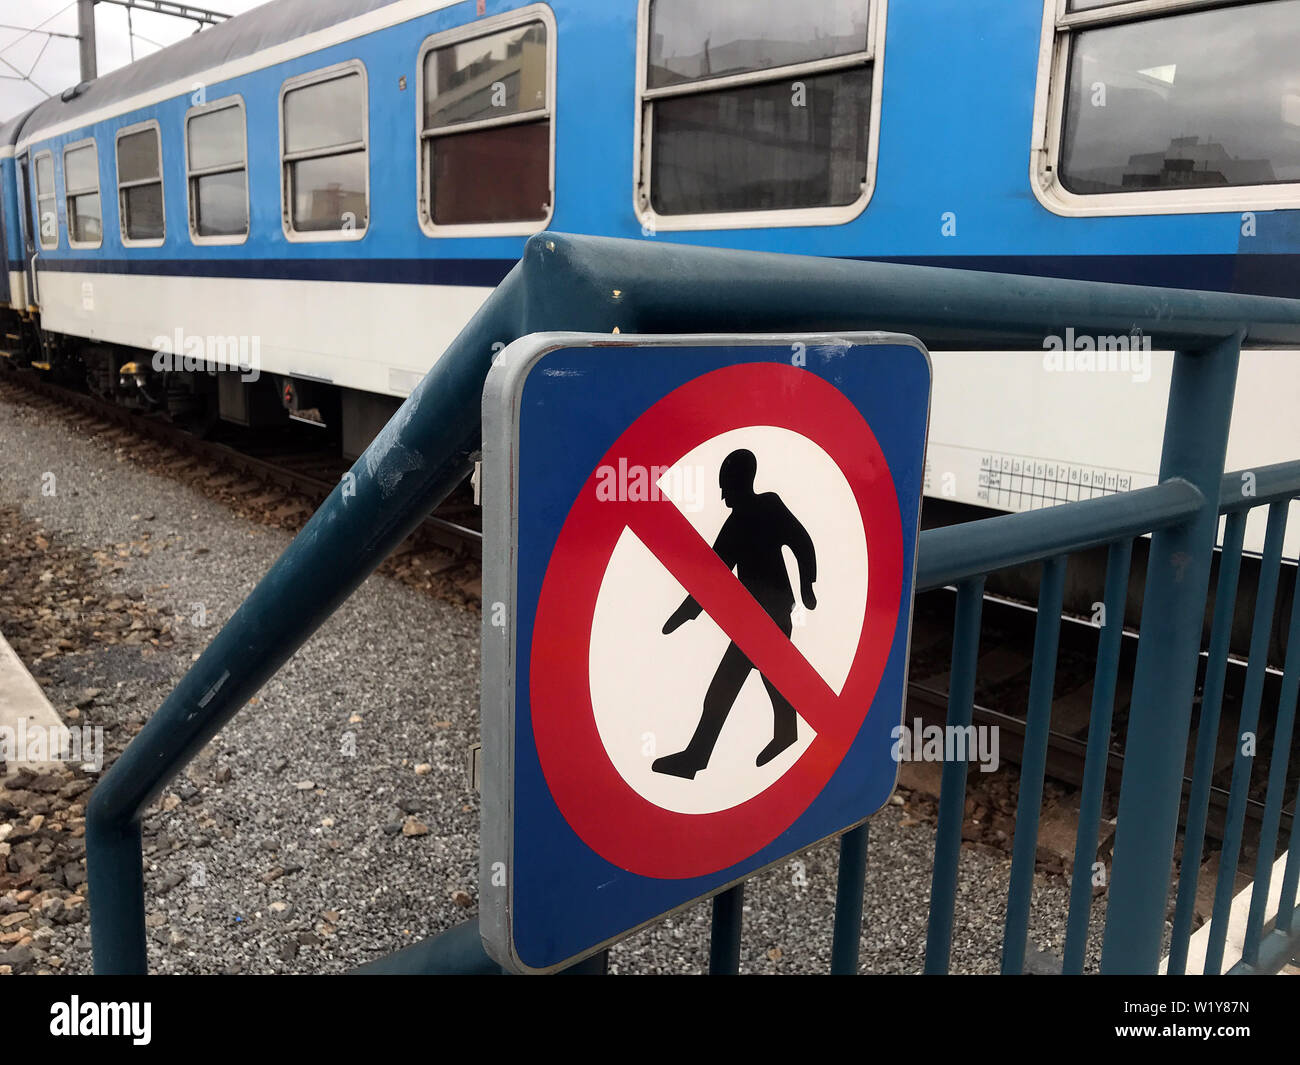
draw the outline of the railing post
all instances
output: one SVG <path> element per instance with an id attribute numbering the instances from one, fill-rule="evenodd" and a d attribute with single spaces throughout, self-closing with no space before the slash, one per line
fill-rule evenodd
<path id="1" fill-rule="evenodd" d="M 1138 652 L 1126 744 L 1126 767 L 1121 786 L 1115 849 L 1103 944 L 1102 971 L 1108 973 L 1156 973 L 1160 959 L 1197 668 L 1213 550 L 1218 528 L 1218 507 L 1240 350 L 1240 333 L 1199 352 L 1179 352 L 1175 357 L 1168 404 L 1159 480 L 1179 478 L 1191 483 L 1204 496 L 1200 513 L 1187 523 L 1152 534 Z"/>
<path id="2" fill-rule="evenodd" d="M 856 975 L 859 970 L 861 937 L 869 838 L 869 823 L 865 823 L 841 836 L 836 899 L 832 940 L 831 975 Z"/>
<path id="3" fill-rule="evenodd" d="M 142 840 L 140 821 L 133 821 L 126 825 L 95 825 L 99 809 L 93 803 L 87 813 L 86 851 L 88 868 L 95 871 L 96 877 L 89 901 L 94 933 L 92 944 L 94 971 L 100 975 L 141 975 L 147 972 L 147 957 Z"/>
<path id="4" fill-rule="evenodd" d="M 710 975 L 736 975 L 739 971 L 743 917 L 744 887 L 743 882 L 713 897 L 712 906 L 712 927 L 710 949 Z"/>

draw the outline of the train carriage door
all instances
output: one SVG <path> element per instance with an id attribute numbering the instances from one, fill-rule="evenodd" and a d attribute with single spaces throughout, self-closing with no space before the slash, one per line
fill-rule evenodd
<path id="1" fill-rule="evenodd" d="M 26 287 L 26 301 L 29 306 L 37 306 L 35 270 L 37 247 L 34 228 L 36 216 L 33 198 L 28 153 L 23 153 L 18 160 L 18 174 L 20 202 L 23 206 L 20 212 L 21 226 L 21 236 L 24 252 Z"/>
<path id="2" fill-rule="evenodd" d="M 10 270 L 10 265 L 8 261 L 8 231 L 9 227 L 17 224 L 14 220 L 7 218 L 4 203 L 0 200 L 0 306 L 13 303 L 17 294 L 11 293 Z M 18 263 L 12 263 L 16 271 Z"/>

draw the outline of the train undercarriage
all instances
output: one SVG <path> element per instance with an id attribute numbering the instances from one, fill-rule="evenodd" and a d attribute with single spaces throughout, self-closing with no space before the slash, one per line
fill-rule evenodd
<path id="1" fill-rule="evenodd" d="M 206 435 L 222 422 L 254 429 L 271 428 L 291 422 L 312 426 L 347 459 L 356 459 L 402 403 L 400 399 L 346 388 L 308 378 L 260 372 L 255 354 L 232 338 L 204 338 L 216 342 L 216 350 L 147 350 L 40 330 L 38 315 L 0 307 L 4 339 L 0 349 L 9 368 L 36 370 L 60 385 L 82 391 L 145 414 L 164 417 L 198 435 Z"/>

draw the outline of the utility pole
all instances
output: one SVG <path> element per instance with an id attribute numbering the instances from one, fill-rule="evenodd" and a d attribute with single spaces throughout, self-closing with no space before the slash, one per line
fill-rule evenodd
<path id="1" fill-rule="evenodd" d="M 223 13 L 171 0 L 77 0 L 78 30 L 80 61 L 80 82 L 90 81 L 97 77 L 97 57 L 94 10 L 96 3 L 110 3 L 127 9 L 128 19 L 128 34 L 132 48 L 132 58 L 134 61 L 134 30 L 130 20 L 132 10 L 141 10 L 185 19 L 195 22 L 200 30 L 206 25 L 215 25 L 231 17 Z"/>
<path id="2" fill-rule="evenodd" d="M 97 55 L 94 12 L 95 0 L 78 0 L 78 29 L 80 64 L 80 78 L 82 82 L 93 80 L 97 77 Z"/>

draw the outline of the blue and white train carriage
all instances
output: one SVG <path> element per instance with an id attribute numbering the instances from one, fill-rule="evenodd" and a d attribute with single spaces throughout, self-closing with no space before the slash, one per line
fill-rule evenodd
<path id="1" fill-rule="evenodd" d="M 1211 289 L 1300 296 L 1300 0 L 549 0 L 277 0 L 42 104 L 0 130 L 9 335 L 29 344 L 25 357 L 84 373 L 93 386 L 191 414 L 211 406 L 235 421 L 260 417 L 266 396 L 301 416 L 342 423 L 345 449 L 354 454 L 416 383 L 519 256 L 526 237 L 545 228 L 631 238 Z M 1140 338 L 1065 339 L 1042 360 L 996 355 L 937 357 L 930 491 L 1011 511 L 1149 483 L 1155 479 L 1169 358 L 1144 351 Z M 1288 353 L 1253 353 L 1243 363 L 1230 460 L 1238 466 L 1300 454 L 1300 372 Z M 255 348 L 263 381 L 154 369 L 159 338 L 202 338 L 213 361 Z M 1090 433 L 1077 432 L 1079 409 L 1095 412 Z"/>

